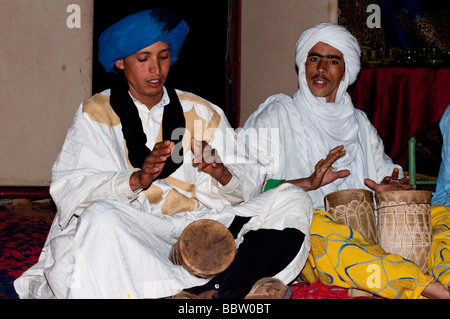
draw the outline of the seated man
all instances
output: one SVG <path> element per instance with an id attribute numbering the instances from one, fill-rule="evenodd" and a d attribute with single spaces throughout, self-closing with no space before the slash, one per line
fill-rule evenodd
<path id="1" fill-rule="evenodd" d="M 61 151 L 53 167 L 50 191 L 57 207 L 57 212 L 38 262 L 13 283 L 20 298 L 161 298 L 175 295 L 188 288 L 205 285 L 209 280 L 195 277 L 182 267 L 174 265 L 169 259 L 170 250 L 187 225 L 199 219 L 214 219 L 229 227 L 235 238 L 239 250 L 231 266 L 215 280 L 210 298 L 244 298 L 249 292 L 262 298 L 269 294 L 282 299 L 288 292 L 286 284 L 295 278 L 305 264 L 310 246 L 309 231 L 313 211 L 311 201 L 304 191 L 293 185 L 285 185 L 259 195 L 263 180 L 254 165 L 237 165 L 225 155 L 222 160 L 217 156 L 225 154 L 225 143 L 235 143 L 235 135 L 221 109 L 196 95 L 164 86 L 170 67 L 176 60 L 189 28 L 179 16 L 163 8 L 136 13 L 123 19 L 104 31 L 99 40 L 99 59 L 107 72 L 114 71 L 118 73 L 112 88 L 94 96 L 83 102 L 77 111 Z M 194 159 L 191 149 L 196 150 Z"/>
<path id="2" fill-rule="evenodd" d="M 449 260 L 439 260 L 432 256 L 446 248 L 444 241 L 436 241 L 436 230 L 450 234 L 448 221 L 434 219 L 434 241 L 436 245 L 429 259 L 430 275 L 425 275 L 415 264 L 396 255 L 388 254 L 377 244 L 367 239 L 350 227 L 336 223 L 330 214 L 324 211 L 324 197 L 331 192 L 346 189 L 398 190 L 415 188 L 408 184 L 400 166 L 394 164 L 385 153 L 382 141 L 364 113 L 354 108 L 351 99 L 346 90 L 356 79 L 360 69 L 360 48 L 357 41 L 347 30 L 337 25 L 324 23 L 306 30 L 300 37 L 297 43 L 296 61 L 298 68 L 299 89 L 292 98 L 281 93 L 270 97 L 249 118 L 240 134 L 251 136 L 249 130 L 279 128 L 279 139 L 271 139 L 274 135 L 267 134 L 256 139 L 245 139 L 251 153 L 265 166 L 269 177 L 280 180 L 311 176 L 316 168 L 316 163 L 326 156 L 329 150 L 343 154 L 325 174 L 324 181 L 331 177 L 332 182 L 327 185 L 313 185 L 308 192 L 315 208 L 310 235 L 311 249 L 307 264 L 301 274 L 301 278 L 308 282 L 320 281 L 326 284 L 362 289 L 386 298 L 449 298 L 448 286 L 450 281 L 449 268 Z M 380 272 L 379 285 L 375 285 L 368 279 L 372 272 L 368 272 L 368 265 L 379 265 Z M 433 207 L 432 215 L 436 216 L 443 211 Z M 305 178 L 303 189 L 308 190 L 309 178 Z M 343 176 L 335 180 L 337 171 Z M 440 268 L 433 269 L 439 262 Z"/>

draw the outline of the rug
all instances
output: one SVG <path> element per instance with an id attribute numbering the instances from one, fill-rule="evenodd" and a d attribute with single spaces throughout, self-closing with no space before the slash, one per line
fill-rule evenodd
<path id="1" fill-rule="evenodd" d="M 21 275 L 26 270 L 37 262 L 55 214 L 55 208 L 54 203 L 50 200 L 38 200 L 32 201 L 25 199 L 16 199 L 12 200 L 0 200 L 0 299 L 19 299 L 13 287 L 13 281 Z M 355 297 L 350 296 L 347 289 L 333 286 L 328 286 L 319 282 L 310 284 L 296 282 L 290 285 L 293 291 L 292 299 L 355 299 Z"/>
<path id="2" fill-rule="evenodd" d="M 18 297 L 13 286 L 13 281 L 23 273 L 27 269 L 37 262 L 52 222 L 55 212 L 53 203 L 49 200 L 40 200 L 32 202 L 27 200 L 16 199 L 11 201 L 3 200 L 0 203 L 0 299 L 17 299 Z"/>

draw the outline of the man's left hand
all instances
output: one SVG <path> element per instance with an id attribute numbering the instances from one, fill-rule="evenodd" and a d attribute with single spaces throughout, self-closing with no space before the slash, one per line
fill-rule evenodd
<path id="1" fill-rule="evenodd" d="M 369 187 L 376 191 L 388 191 L 403 190 L 407 190 L 416 189 L 416 186 L 408 184 L 409 176 L 404 177 L 399 179 L 399 171 L 396 167 L 392 172 L 392 176 L 387 176 L 382 180 L 380 184 L 377 183 L 370 179 L 365 179 L 365 184 Z"/>
<path id="2" fill-rule="evenodd" d="M 223 186 L 227 185 L 232 178 L 232 175 L 222 162 L 216 150 L 212 148 L 209 144 L 204 141 L 197 141 L 193 136 L 191 139 L 191 149 L 194 155 L 193 166 L 198 168 L 199 171 L 202 171 L 210 175 L 219 181 Z"/>

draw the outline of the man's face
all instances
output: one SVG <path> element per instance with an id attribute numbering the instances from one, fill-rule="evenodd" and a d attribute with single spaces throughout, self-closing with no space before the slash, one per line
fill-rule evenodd
<path id="1" fill-rule="evenodd" d="M 132 96 L 150 108 L 159 102 L 163 96 L 163 86 L 167 78 L 171 64 L 170 48 L 169 44 L 159 41 L 141 50 L 136 53 L 118 61 L 115 64 L 118 68 L 123 70 L 129 85 L 129 89 Z"/>
<path id="2" fill-rule="evenodd" d="M 305 64 L 306 81 L 310 90 L 315 97 L 325 97 L 327 102 L 335 102 L 335 98 L 341 81 L 344 79 L 345 67 L 343 55 L 340 51 L 333 47 L 322 42 L 318 42 L 309 52 Z"/>

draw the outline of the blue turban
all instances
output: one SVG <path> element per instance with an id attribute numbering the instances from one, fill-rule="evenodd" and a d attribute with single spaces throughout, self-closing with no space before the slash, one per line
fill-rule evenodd
<path id="1" fill-rule="evenodd" d="M 173 21 L 164 21 L 165 17 L 158 16 L 157 10 L 146 10 L 131 15 L 124 18 L 104 31 L 99 38 L 99 61 L 107 72 L 111 72 L 116 61 L 127 57 L 159 41 L 170 44 L 171 53 L 171 64 L 175 63 L 185 39 L 189 31 L 189 28 L 185 21 L 180 19 Z"/>

